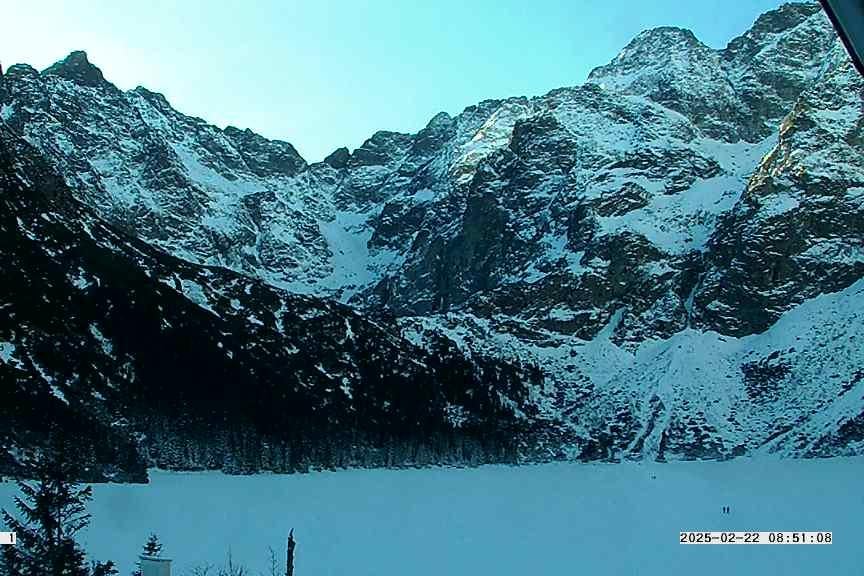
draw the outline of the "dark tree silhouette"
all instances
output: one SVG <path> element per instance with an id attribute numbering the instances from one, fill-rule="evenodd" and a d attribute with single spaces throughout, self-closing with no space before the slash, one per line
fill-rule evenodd
<path id="1" fill-rule="evenodd" d="M 143 549 L 143 555 L 153 557 L 160 556 L 162 549 L 162 544 L 160 543 L 156 534 L 151 534 L 148 539 L 148 540 Z"/>
<path id="2" fill-rule="evenodd" d="M 17 546 L 3 546 L 0 562 L 0 576 L 107 576 L 117 573 L 112 562 L 86 564 L 84 552 L 75 540 L 75 535 L 89 523 L 90 517 L 85 507 L 92 498 L 92 489 L 70 482 L 68 478 L 75 478 L 80 471 L 76 469 L 73 447 L 62 440 L 59 434 L 52 434 L 48 447 L 37 454 L 26 457 L 23 463 L 25 474 L 31 480 L 19 480 L 17 484 L 21 495 L 14 498 L 16 514 L 2 509 L 2 520 L 9 530 L 17 533 Z"/>
<path id="3" fill-rule="evenodd" d="M 142 556 L 152 557 L 156 557 L 160 555 L 162 550 L 162 545 L 156 534 L 151 534 L 142 549 Z M 142 576 L 142 570 L 139 562 L 137 569 L 132 572 L 132 576 Z"/>
<path id="4" fill-rule="evenodd" d="M 286 575 L 287 576 L 294 576 L 294 552 L 296 544 L 293 534 L 293 527 L 290 531 L 287 543 Z"/>

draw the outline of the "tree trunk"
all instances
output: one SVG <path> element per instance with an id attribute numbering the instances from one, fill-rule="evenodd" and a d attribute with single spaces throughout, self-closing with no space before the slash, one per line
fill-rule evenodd
<path id="1" fill-rule="evenodd" d="M 287 576 L 294 576 L 294 551 L 296 544 L 293 535 L 293 527 L 289 534 L 287 545 L 286 575 Z"/>

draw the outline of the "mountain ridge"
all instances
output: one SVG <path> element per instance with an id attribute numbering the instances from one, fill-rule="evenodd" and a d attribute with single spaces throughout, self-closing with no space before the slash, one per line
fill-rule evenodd
<path id="1" fill-rule="evenodd" d="M 81 55 L 65 77 L 15 65 L 2 77 L 0 118 L 61 174 L 72 196 L 110 226 L 194 266 L 229 270 L 277 291 L 346 304 L 365 319 L 382 318 L 390 333 L 406 338 L 421 351 L 448 345 L 467 362 L 496 362 L 516 380 L 499 399 L 527 431 L 507 453 L 540 458 L 725 458 L 767 450 L 792 457 L 861 453 L 864 401 L 856 371 L 862 327 L 854 310 L 864 275 L 862 128 L 864 87 L 818 4 L 797 2 L 760 16 L 753 28 L 716 51 L 684 30 L 666 27 L 640 33 L 610 64 L 596 68 L 582 86 L 555 89 L 542 96 L 485 100 L 454 116 L 439 112 L 417 135 L 378 131 L 356 150 L 338 149 L 322 162 L 308 164 L 290 144 L 231 127 L 223 130 L 177 112 L 162 96 L 142 88 L 120 93 L 80 74 Z M 226 305 L 207 275 L 198 274 L 198 291 L 178 290 L 194 306 L 215 310 Z M 673 58 L 656 43 L 675 47 Z M 461 387 L 464 373 L 446 386 Z"/>

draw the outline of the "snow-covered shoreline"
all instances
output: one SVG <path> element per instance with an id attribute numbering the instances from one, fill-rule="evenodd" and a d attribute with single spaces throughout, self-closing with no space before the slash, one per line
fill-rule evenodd
<path id="1" fill-rule="evenodd" d="M 248 567 L 253 575 L 269 571 L 269 545 L 281 560 L 286 532 L 293 527 L 298 540 L 297 575 L 556 574 L 698 574 L 702 576 L 738 574 L 812 574 L 829 569 L 832 575 L 859 574 L 864 500 L 860 488 L 864 457 L 815 460 L 740 459 L 726 462 L 552 464 L 520 467 L 488 466 L 468 469 L 358 470 L 290 475 L 227 476 L 220 473 L 175 473 L 152 470 L 150 485 L 96 485 L 92 524 L 83 540 L 93 557 L 114 559 L 126 575 L 149 532 L 157 532 L 174 562 L 174 575 L 184 575 L 198 564 L 222 564 L 230 550 L 235 561 Z M 677 535 L 680 530 L 834 531 L 832 546 L 680 546 Z M 0 483 L 0 506 L 9 507 L 15 485 Z M 721 507 L 729 505 L 733 513 L 721 514 Z"/>

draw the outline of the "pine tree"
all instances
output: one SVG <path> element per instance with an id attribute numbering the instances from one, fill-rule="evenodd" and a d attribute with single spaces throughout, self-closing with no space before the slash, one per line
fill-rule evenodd
<path id="1" fill-rule="evenodd" d="M 143 549 L 143 555 L 152 557 L 156 557 L 160 555 L 162 550 L 162 544 L 160 543 L 156 534 L 151 534 L 148 539 L 148 540 Z"/>
<path id="2" fill-rule="evenodd" d="M 7 576 L 106 576 L 117 573 L 112 563 L 95 563 L 89 566 L 85 562 L 85 553 L 75 541 L 75 535 L 89 523 L 90 517 L 85 507 L 92 498 L 92 488 L 79 486 L 69 480 L 78 474 L 71 446 L 54 435 L 49 441 L 49 447 L 37 456 L 28 456 L 23 464 L 29 481 L 21 480 L 17 484 L 22 496 L 14 498 L 17 515 L 2 509 L 2 519 L 8 530 L 17 533 L 17 545 L 4 547 L 0 559 L 0 575 Z"/>
<path id="3" fill-rule="evenodd" d="M 109 561 L 104 563 L 97 562 L 93 562 L 91 566 L 91 576 L 116 576 L 118 572 L 113 562 Z"/>
<path id="4" fill-rule="evenodd" d="M 162 544 L 160 543 L 156 534 L 151 534 L 142 549 L 142 556 L 153 557 L 157 557 L 161 554 L 162 548 Z M 142 576 L 142 570 L 139 563 L 138 567 L 133 571 L 132 576 Z"/>

